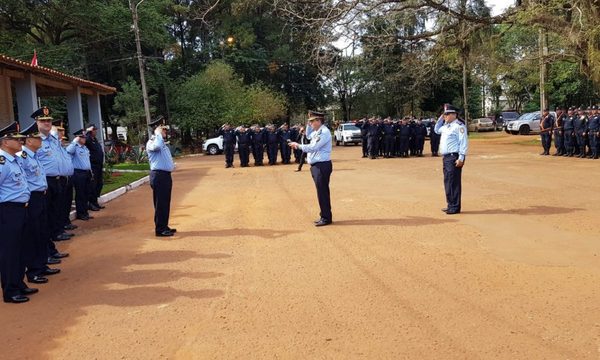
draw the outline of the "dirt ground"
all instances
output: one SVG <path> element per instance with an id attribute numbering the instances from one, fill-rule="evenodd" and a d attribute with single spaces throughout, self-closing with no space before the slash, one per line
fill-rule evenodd
<path id="1" fill-rule="evenodd" d="M 444 204 L 441 158 L 361 160 L 359 147 L 335 147 L 332 183 L 334 225 L 322 228 L 311 226 L 318 213 L 315 190 L 308 170 L 296 174 L 293 166 L 224 169 L 223 156 L 179 158 L 174 183 L 171 226 L 179 229 L 176 237 L 167 240 L 153 237 L 151 193 L 147 185 L 112 202 L 91 222 L 82 224 L 73 240 L 59 247 L 72 254 L 61 267 L 64 273 L 53 277 L 27 305 L 0 304 L 3 359 L 352 359 L 600 359 L 600 161 L 539 156 L 540 148 L 524 144 L 535 137 L 510 137 L 495 133 L 473 140 L 463 175 L 463 214 L 449 217 L 440 211 Z"/>

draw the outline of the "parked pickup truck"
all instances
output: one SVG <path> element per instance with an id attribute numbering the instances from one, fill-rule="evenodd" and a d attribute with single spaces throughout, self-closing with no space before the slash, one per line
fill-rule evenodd
<path id="1" fill-rule="evenodd" d="M 539 111 L 537 112 L 526 113 L 522 115 L 516 120 L 511 121 L 507 123 L 506 128 L 506 132 L 515 135 L 523 135 L 536 134 L 540 132 L 540 123 L 541 115 Z M 552 111 L 550 114 L 556 117 L 556 113 Z"/>
<path id="2" fill-rule="evenodd" d="M 360 144 L 362 141 L 361 132 L 359 128 L 355 124 L 351 123 L 344 123 L 340 124 L 334 132 L 334 134 L 336 145 L 340 145 L 340 144 L 344 145 L 352 143 L 353 144 Z"/>
<path id="3" fill-rule="evenodd" d="M 217 137 L 211 138 L 204 141 L 203 146 L 203 151 L 207 153 L 209 155 L 216 155 L 222 153 L 224 149 L 223 146 L 223 139 L 222 135 Z M 237 144 L 236 142 L 235 149 L 237 152 Z"/>

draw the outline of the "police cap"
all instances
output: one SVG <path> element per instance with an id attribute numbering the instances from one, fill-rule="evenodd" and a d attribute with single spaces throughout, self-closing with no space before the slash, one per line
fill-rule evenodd
<path id="1" fill-rule="evenodd" d="M 444 114 L 449 114 L 454 113 L 458 114 L 459 110 L 458 108 L 450 104 L 445 104 L 444 107 Z"/>
<path id="2" fill-rule="evenodd" d="M 47 106 L 43 106 L 31 114 L 31 119 L 32 118 L 36 120 L 53 120 L 53 119 L 50 115 L 50 110 Z"/>
<path id="3" fill-rule="evenodd" d="M 26 137 L 22 135 L 19 132 L 19 125 L 17 122 L 13 122 L 10 124 L 1 130 L 0 128 L 0 139 L 13 138 L 13 139 L 18 138 L 22 138 Z"/>
<path id="4" fill-rule="evenodd" d="M 34 122 L 28 127 L 20 132 L 21 135 L 31 138 L 37 138 L 41 137 L 41 133 L 40 133 L 36 122 Z"/>

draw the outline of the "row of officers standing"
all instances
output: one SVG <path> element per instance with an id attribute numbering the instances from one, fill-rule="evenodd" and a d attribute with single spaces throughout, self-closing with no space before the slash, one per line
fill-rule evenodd
<path id="1" fill-rule="evenodd" d="M 46 106 L 30 115 L 36 121 L 26 129 L 20 130 L 18 123 L 14 122 L 0 131 L 0 235 L 0 276 L 4 303 L 23 303 L 29 301 L 29 296 L 38 292 L 37 288 L 31 288 L 25 283 L 43 284 L 48 282 L 48 276 L 58 274 L 61 269 L 48 267 L 57 264 L 70 254 L 58 251 L 56 242 L 70 240 L 75 234 L 66 232 L 78 228 L 69 220 L 74 191 L 78 220 L 91 220 L 88 210 L 99 211 L 102 207 L 98 202 L 102 186 L 102 172 L 104 153 L 102 146 L 96 139 L 96 127 L 92 125 L 75 132 L 72 143 L 65 143 L 64 128 L 52 118 Z"/>
<path id="2" fill-rule="evenodd" d="M 407 117 L 401 120 L 393 120 L 389 117 L 385 119 L 377 118 L 361 119 L 354 124 L 361 130 L 363 158 L 368 157 L 375 160 L 379 155 L 385 158 L 399 157 L 404 158 L 412 156 L 422 157 L 424 149 L 425 140 L 429 132 L 430 135 L 430 143 L 432 156 L 438 157 L 440 141 L 440 135 L 435 132 L 435 122 L 432 121 L 427 124 L 421 119 L 415 119 Z"/>
<path id="3" fill-rule="evenodd" d="M 544 110 L 540 123 L 541 140 L 543 151 L 540 155 L 550 155 L 552 140 L 554 140 L 556 152 L 552 155 L 559 156 L 598 159 L 600 152 L 600 107 L 595 106 L 589 107 L 570 107 L 565 112 L 565 108 L 556 108 L 556 117 L 547 109 Z"/>
<path id="4" fill-rule="evenodd" d="M 250 127 L 242 126 L 234 128 L 229 124 L 224 124 L 219 130 L 219 135 L 223 137 L 223 149 L 226 161 L 225 168 L 233 168 L 234 152 L 237 144 L 241 167 L 248 167 L 250 160 L 250 153 L 252 153 L 255 166 L 264 166 L 264 156 L 266 152 L 269 165 L 276 165 L 278 161 L 278 153 L 280 152 L 282 164 L 291 164 L 291 158 L 293 153 L 295 163 L 299 164 L 298 172 L 300 171 L 307 156 L 299 149 L 291 149 L 287 144 L 293 142 L 304 144 L 308 143 L 306 136 L 305 126 L 299 124 L 291 127 L 285 124 L 277 128 L 271 124 L 264 127 L 255 124 Z"/>

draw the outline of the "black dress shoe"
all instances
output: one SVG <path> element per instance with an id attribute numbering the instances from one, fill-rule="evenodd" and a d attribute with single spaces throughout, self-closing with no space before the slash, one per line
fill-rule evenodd
<path id="1" fill-rule="evenodd" d="M 25 296 L 21 295 L 17 295 L 8 298 L 4 298 L 4 302 L 7 303 L 24 303 L 29 301 L 29 298 Z"/>
<path id="2" fill-rule="evenodd" d="M 324 226 L 332 224 L 332 221 L 327 220 L 325 219 L 321 219 L 319 222 L 315 223 L 316 228 L 317 227 Z"/>
<path id="3" fill-rule="evenodd" d="M 64 241 L 69 240 L 72 238 L 65 233 L 61 233 L 63 234 L 60 234 L 54 238 L 54 241 Z"/>
<path id="4" fill-rule="evenodd" d="M 40 291 L 36 288 L 32 288 L 26 287 L 26 288 L 19 290 L 21 291 L 21 295 L 25 295 L 25 296 L 34 294 L 39 292 Z"/>
<path id="5" fill-rule="evenodd" d="M 446 214 L 449 215 L 460 214 L 460 211 L 458 210 L 454 211 L 447 211 Z"/>
<path id="6" fill-rule="evenodd" d="M 46 277 L 40 276 L 35 276 L 33 277 L 28 279 L 28 282 L 38 284 L 43 284 L 48 283 L 48 279 Z"/>
<path id="7" fill-rule="evenodd" d="M 74 230 L 78 228 L 78 226 L 73 224 L 68 224 L 64 226 L 64 230 Z"/>
<path id="8" fill-rule="evenodd" d="M 60 262 L 62 261 L 53 257 L 48 257 L 46 264 L 49 265 L 54 265 L 62 263 Z"/>
<path id="9" fill-rule="evenodd" d="M 103 206 L 98 203 L 95 203 L 92 205 L 100 209 L 105 209 L 105 206 Z"/>
<path id="10" fill-rule="evenodd" d="M 62 253 L 58 252 L 50 256 L 55 259 L 60 259 L 65 258 L 69 256 L 69 253 Z"/>
<path id="11" fill-rule="evenodd" d="M 44 271 L 44 275 L 53 275 L 57 274 L 61 272 L 61 270 L 56 268 L 49 268 Z"/>
<path id="12" fill-rule="evenodd" d="M 93 205 L 89 205 L 88 208 L 88 210 L 95 211 L 100 211 L 100 208 L 97 207 Z"/>
<path id="13" fill-rule="evenodd" d="M 319 219 L 314 220 L 314 224 L 316 224 L 324 220 L 323 218 L 319 218 Z"/>
<path id="14" fill-rule="evenodd" d="M 448 212 L 448 208 L 444 208 L 440 210 L 443 212 L 447 212 L 446 213 Z"/>
<path id="15" fill-rule="evenodd" d="M 166 230 L 162 232 L 157 232 L 154 234 L 158 237 L 170 237 L 174 235 L 174 233 L 168 230 Z"/>
<path id="16" fill-rule="evenodd" d="M 76 218 L 79 220 L 88 221 L 88 220 L 93 219 L 93 217 L 88 215 L 78 215 Z"/>
<path id="17" fill-rule="evenodd" d="M 74 237 L 76 234 L 72 233 L 63 232 L 65 233 L 62 233 L 70 238 Z"/>
<path id="18" fill-rule="evenodd" d="M 168 230 L 174 234 L 178 231 L 177 230 L 176 228 L 168 228 Z"/>

